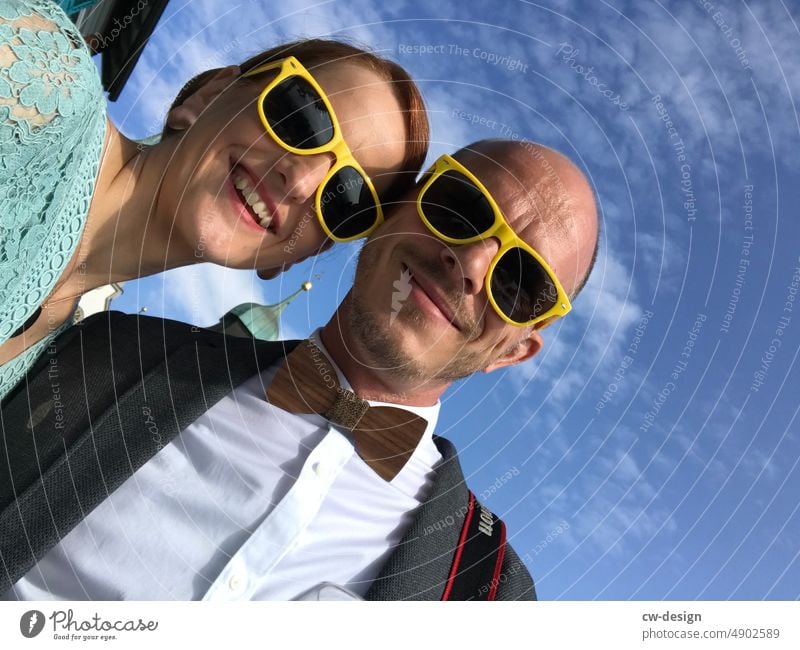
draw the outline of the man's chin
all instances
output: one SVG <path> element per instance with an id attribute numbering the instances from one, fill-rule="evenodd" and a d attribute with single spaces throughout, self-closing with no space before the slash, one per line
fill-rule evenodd
<path id="1" fill-rule="evenodd" d="M 386 371 L 396 373 L 400 375 L 418 377 L 422 371 L 418 360 L 424 359 L 425 347 L 418 339 L 419 326 L 405 316 L 394 317 L 390 314 L 366 310 L 358 298 L 354 296 L 348 313 L 348 328 L 354 339 L 370 357 L 369 363 Z"/>

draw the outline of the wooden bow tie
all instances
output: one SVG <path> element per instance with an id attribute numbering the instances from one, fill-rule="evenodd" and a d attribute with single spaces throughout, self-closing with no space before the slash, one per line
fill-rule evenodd
<path id="1" fill-rule="evenodd" d="M 332 423 L 352 432 L 355 448 L 360 457 L 384 480 L 391 481 L 401 470 L 413 453 L 427 427 L 426 420 L 404 409 L 386 406 L 372 406 L 349 390 L 341 388 L 336 374 L 319 348 L 307 339 L 299 344 L 285 359 L 267 390 L 267 398 L 271 404 L 292 413 L 317 413 Z"/>

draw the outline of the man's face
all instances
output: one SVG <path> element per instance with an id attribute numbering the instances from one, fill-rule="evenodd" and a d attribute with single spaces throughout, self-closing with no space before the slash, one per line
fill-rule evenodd
<path id="1" fill-rule="evenodd" d="M 432 381 L 448 382 L 484 369 L 489 370 L 519 362 L 535 354 L 541 348 L 541 337 L 531 328 L 520 328 L 507 324 L 492 308 L 485 289 L 486 274 L 500 244 L 494 238 L 462 246 L 447 245 L 428 230 L 417 214 L 415 191 L 392 212 L 387 220 L 372 236 L 362 250 L 351 295 L 348 326 L 367 349 L 374 363 L 383 369 L 425 383 Z M 532 198 L 519 182 L 520 174 L 507 173 L 478 159 L 470 158 L 462 161 L 481 180 L 498 203 L 512 229 L 543 256 L 558 274 L 559 268 L 570 263 L 569 246 L 559 246 L 559 240 L 570 237 L 565 229 L 554 227 L 535 206 Z"/>

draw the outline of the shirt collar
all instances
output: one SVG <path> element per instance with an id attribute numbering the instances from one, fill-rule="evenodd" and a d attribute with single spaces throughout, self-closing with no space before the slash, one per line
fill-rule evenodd
<path id="1" fill-rule="evenodd" d="M 441 404 L 439 399 L 433 406 L 415 406 L 404 404 L 399 404 L 374 400 L 365 400 L 372 406 L 389 406 L 402 408 L 423 418 L 429 423 L 425 435 L 429 435 L 438 420 L 438 416 Z M 308 338 L 324 353 L 337 375 L 340 385 L 344 388 L 354 392 L 351 385 L 329 353 L 323 343 L 321 337 L 321 328 L 317 328 Z"/>

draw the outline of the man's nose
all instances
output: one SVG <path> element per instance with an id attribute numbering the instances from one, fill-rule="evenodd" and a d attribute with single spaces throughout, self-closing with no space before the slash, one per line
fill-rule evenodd
<path id="1" fill-rule="evenodd" d="M 465 294 L 477 295 L 482 290 L 489 267 L 500 246 L 498 241 L 492 237 L 471 244 L 459 245 L 447 245 L 443 247 L 440 256 L 448 272 L 457 277 L 463 284 Z"/>
<path id="2" fill-rule="evenodd" d="M 324 153 L 312 155 L 299 155 L 288 153 L 276 164 L 276 169 L 282 180 L 283 200 L 287 202 L 302 204 L 314 197 L 318 188 L 328 173 L 334 161 L 333 155 L 329 153 Z"/>

